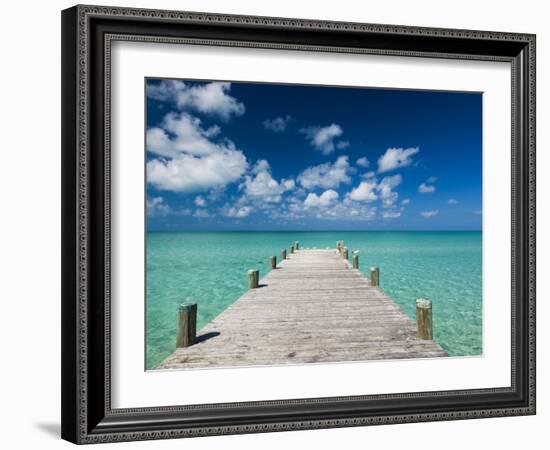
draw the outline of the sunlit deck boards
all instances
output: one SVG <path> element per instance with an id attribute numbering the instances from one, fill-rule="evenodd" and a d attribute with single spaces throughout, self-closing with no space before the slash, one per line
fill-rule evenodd
<path id="1" fill-rule="evenodd" d="M 369 281 L 360 271 L 355 269 L 334 250 L 305 249 L 292 254 L 260 280 L 260 287 L 248 291 L 215 319 L 198 332 L 196 345 L 184 348 L 179 348 L 158 367 L 162 369 L 232 366 L 274 365 L 404 358 L 424 358 L 448 356 L 435 341 L 418 339 L 416 325 L 381 289 L 371 286 Z"/>

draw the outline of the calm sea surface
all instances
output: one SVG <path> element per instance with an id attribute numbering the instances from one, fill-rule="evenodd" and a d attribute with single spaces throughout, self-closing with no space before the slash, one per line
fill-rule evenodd
<path id="1" fill-rule="evenodd" d="M 246 270 L 259 267 L 261 278 L 269 269 L 269 255 L 276 255 L 279 260 L 280 250 L 298 239 L 302 247 L 334 248 L 337 240 L 343 239 L 350 250 L 360 250 L 360 268 L 365 274 L 372 265 L 380 266 L 380 285 L 410 317 L 415 318 L 415 298 L 426 297 L 433 301 L 434 339 L 452 356 L 479 355 L 482 351 L 482 232 L 369 232 L 259 232 L 165 233 L 149 232 L 147 238 L 147 368 L 153 368 L 175 350 L 176 320 L 177 307 L 181 302 L 194 301 L 198 303 L 198 329 L 202 328 L 242 295 L 247 288 Z"/>

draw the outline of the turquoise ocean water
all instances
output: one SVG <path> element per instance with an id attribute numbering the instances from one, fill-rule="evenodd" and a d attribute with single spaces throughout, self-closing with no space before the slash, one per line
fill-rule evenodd
<path id="1" fill-rule="evenodd" d="M 279 260 L 280 250 L 297 240 L 305 247 L 334 248 L 337 240 L 343 239 L 350 250 L 360 250 L 360 268 L 365 274 L 372 265 L 380 266 L 380 285 L 410 317 L 415 318 L 415 298 L 426 297 L 433 301 L 434 338 L 451 356 L 480 355 L 482 351 L 482 232 L 459 231 L 455 232 L 400 232 L 394 231 L 332 232 L 149 232 L 147 236 L 147 320 L 146 365 L 148 369 L 153 368 L 175 350 L 176 318 L 177 305 L 186 301 L 198 302 L 197 326 L 199 330 L 241 296 L 247 288 L 246 271 L 250 268 L 260 268 L 260 278 L 269 270 L 269 255 L 276 255 Z"/>

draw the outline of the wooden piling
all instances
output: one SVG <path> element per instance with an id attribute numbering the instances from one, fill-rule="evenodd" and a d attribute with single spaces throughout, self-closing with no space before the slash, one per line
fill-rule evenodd
<path id="1" fill-rule="evenodd" d="M 352 259 L 352 267 L 355 269 L 359 269 L 359 255 L 357 254 L 353 254 Z"/>
<path id="2" fill-rule="evenodd" d="M 276 256 L 271 256 L 270 259 L 270 269 L 272 270 L 276 269 L 277 265 L 276 260 Z"/>
<path id="3" fill-rule="evenodd" d="M 432 340 L 433 338 L 432 306 L 431 300 L 421 298 L 416 300 L 416 315 L 417 323 L 418 337 L 422 339 Z"/>
<path id="4" fill-rule="evenodd" d="M 379 272 L 379 268 L 377 267 L 371 267 L 370 271 L 371 285 L 372 287 L 376 287 L 379 286 L 379 278 L 380 280 Z"/>
<path id="5" fill-rule="evenodd" d="M 296 241 L 295 244 L 295 250 L 298 251 L 299 249 L 299 241 Z"/>
<path id="6" fill-rule="evenodd" d="M 248 281 L 249 289 L 253 289 L 258 288 L 259 284 L 259 270 L 255 269 L 251 269 L 249 270 L 248 271 Z"/>
<path id="7" fill-rule="evenodd" d="M 294 245 L 290 245 L 289 250 L 290 248 L 290 252 L 291 254 L 294 253 Z"/>
<path id="8" fill-rule="evenodd" d="M 197 307 L 197 303 L 184 303 L 179 306 L 178 311 L 178 329 L 176 341 L 176 347 L 178 348 L 191 346 L 195 343 L 196 335 L 196 327 Z"/>
<path id="9" fill-rule="evenodd" d="M 281 260 L 285 260 L 287 257 L 287 253 L 286 249 L 282 249 L 281 252 Z"/>
<path id="10" fill-rule="evenodd" d="M 348 260 L 349 258 L 349 252 L 347 247 L 345 247 L 344 246 L 342 255 L 344 259 Z"/>

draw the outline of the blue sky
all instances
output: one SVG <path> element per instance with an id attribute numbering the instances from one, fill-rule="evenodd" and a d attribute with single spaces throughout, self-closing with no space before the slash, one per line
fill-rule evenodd
<path id="1" fill-rule="evenodd" d="M 150 230 L 481 230 L 482 215 L 482 93 L 444 92 L 250 83 L 147 79 L 146 155 L 147 159 L 147 223 Z"/>

